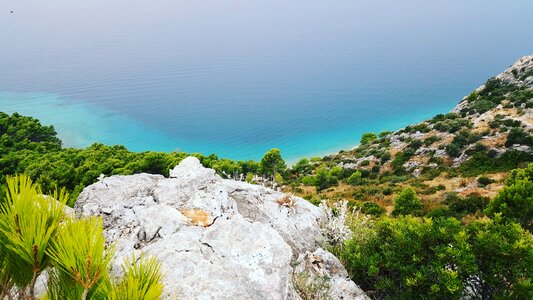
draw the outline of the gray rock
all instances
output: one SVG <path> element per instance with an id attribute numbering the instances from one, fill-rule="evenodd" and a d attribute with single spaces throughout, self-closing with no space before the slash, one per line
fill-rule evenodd
<path id="1" fill-rule="evenodd" d="M 313 291 L 307 291 L 310 298 L 315 299 L 327 298 L 338 299 L 354 299 L 363 300 L 370 299 L 354 282 L 350 280 L 348 274 L 338 259 L 332 254 L 319 247 L 316 251 L 303 253 L 298 258 L 294 272 L 294 279 L 297 288 L 305 290 L 307 286 L 312 284 L 325 286 L 323 290 Z"/>
<path id="2" fill-rule="evenodd" d="M 316 251 L 325 241 L 319 226 L 325 214 L 321 209 L 298 197 L 292 197 L 289 205 L 282 201 L 286 195 L 264 187 L 220 178 L 213 170 L 204 168 L 196 158 L 190 156 L 169 172 L 171 178 L 145 174 L 107 177 L 88 187 L 81 193 L 75 207 L 76 215 L 92 215 L 103 216 L 106 241 L 116 243 L 116 259 L 112 271 L 115 276 L 121 276 L 120 264 L 124 258 L 144 253 L 158 257 L 164 267 L 164 294 L 166 299 L 301 299 L 294 286 L 292 265 L 301 256 Z M 349 279 L 342 265 L 328 252 L 321 250 L 320 255 L 333 264 L 336 271 L 327 291 L 333 299 L 363 299 L 364 293 Z"/>

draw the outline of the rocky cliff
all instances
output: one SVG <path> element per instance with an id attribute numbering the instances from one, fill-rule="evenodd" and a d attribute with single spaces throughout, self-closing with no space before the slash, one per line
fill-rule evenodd
<path id="1" fill-rule="evenodd" d="M 94 215 L 103 217 L 106 238 L 109 243 L 116 243 L 118 261 L 133 254 L 143 253 L 157 256 L 163 265 L 165 277 L 165 298 L 173 299 L 301 299 L 300 295 L 321 294 L 333 299 L 367 299 L 366 295 L 349 277 L 340 262 L 330 253 L 322 249 L 324 240 L 320 227 L 325 215 L 321 209 L 300 198 L 290 196 L 256 185 L 222 179 L 211 169 L 204 168 L 196 158 L 190 157 L 184 160 L 170 172 L 170 179 L 157 175 L 140 174 L 129 176 L 115 176 L 104 178 L 83 190 L 76 203 L 75 210 L 78 215 Z M 113 271 L 120 276 L 120 267 L 114 265 Z"/>

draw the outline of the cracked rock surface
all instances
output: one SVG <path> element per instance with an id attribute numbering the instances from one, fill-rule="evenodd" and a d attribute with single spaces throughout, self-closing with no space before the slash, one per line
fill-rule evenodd
<path id="1" fill-rule="evenodd" d="M 256 185 L 222 179 L 211 169 L 204 168 L 196 158 L 188 157 L 172 170 L 169 179 L 159 175 L 140 174 L 128 176 L 114 176 L 105 178 L 83 190 L 76 203 L 75 210 L 78 215 L 91 216 L 102 216 L 104 223 L 104 234 L 108 243 L 116 243 L 116 258 L 113 272 L 120 277 L 120 265 L 124 258 L 143 253 L 156 256 L 162 262 L 164 275 L 164 298 L 171 299 L 300 299 L 294 284 L 294 272 L 327 275 L 330 299 L 368 299 L 362 290 L 348 278 L 346 271 L 332 254 L 320 248 L 324 241 L 319 225 L 324 215 L 320 209 L 300 198 L 295 197 L 296 206 L 290 207 L 279 204 L 279 199 L 285 197 L 282 193 Z M 319 264 L 309 263 L 309 257 L 319 260 Z"/>

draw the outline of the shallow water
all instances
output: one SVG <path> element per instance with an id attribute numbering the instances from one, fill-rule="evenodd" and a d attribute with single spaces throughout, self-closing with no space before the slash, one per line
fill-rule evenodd
<path id="1" fill-rule="evenodd" d="M 0 3 L 0 111 L 28 114 L 54 125 L 67 146 L 86 146 L 94 142 L 125 145 L 135 151 L 149 150 L 201 152 L 237 159 L 258 159 L 271 147 L 280 147 L 284 157 L 290 161 L 300 157 L 318 155 L 354 146 L 363 132 L 394 129 L 449 110 L 463 97 L 490 77 L 502 71 L 520 56 L 533 53 L 532 1 L 464 0 L 430 1 L 417 0 L 395 1 L 280 1 L 229 1 L 225 0 L 201 1 L 66 1 L 9 0 Z"/>

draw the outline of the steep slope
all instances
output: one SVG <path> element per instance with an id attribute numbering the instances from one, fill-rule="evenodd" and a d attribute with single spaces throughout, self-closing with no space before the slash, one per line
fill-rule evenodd
<path id="1" fill-rule="evenodd" d="M 325 184 L 319 188 L 318 197 L 322 198 L 373 201 L 390 208 L 393 195 L 399 190 L 398 185 L 414 185 L 425 197 L 429 201 L 442 199 L 445 193 L 456 192 L 466 195 L 473 192 L 492 197 L 501 186 L 500 182 L 509 170 L 533 160 L 533 56 L 524 56 L 502 73 L 491 79 L 462 100 L 450 113 L 436 116 L 432 119 L 408 126 L 395 132 L 384 132 L 366 140 L 360 145 L 348 151 L 343 151 L 312 162 L 313 173 L 307 181 L 319 186 L 314 180 L 322 165 L 334 177 L 336 172 L 339 184 Z M 317 199 L 317 194 L 312 187 L 303 186 L 296 190 L 298 194 L 309 199 Z M 350 182 L 349 178 L 356 170 L 361 173 L 363 179 Z M 480 180 L 488 184 L 478 184 L 479 175 L 483 177 L 489 176 L 489 180 Z M 341 167 L 343 171 L 335 170 L 335 167 Z"/>

